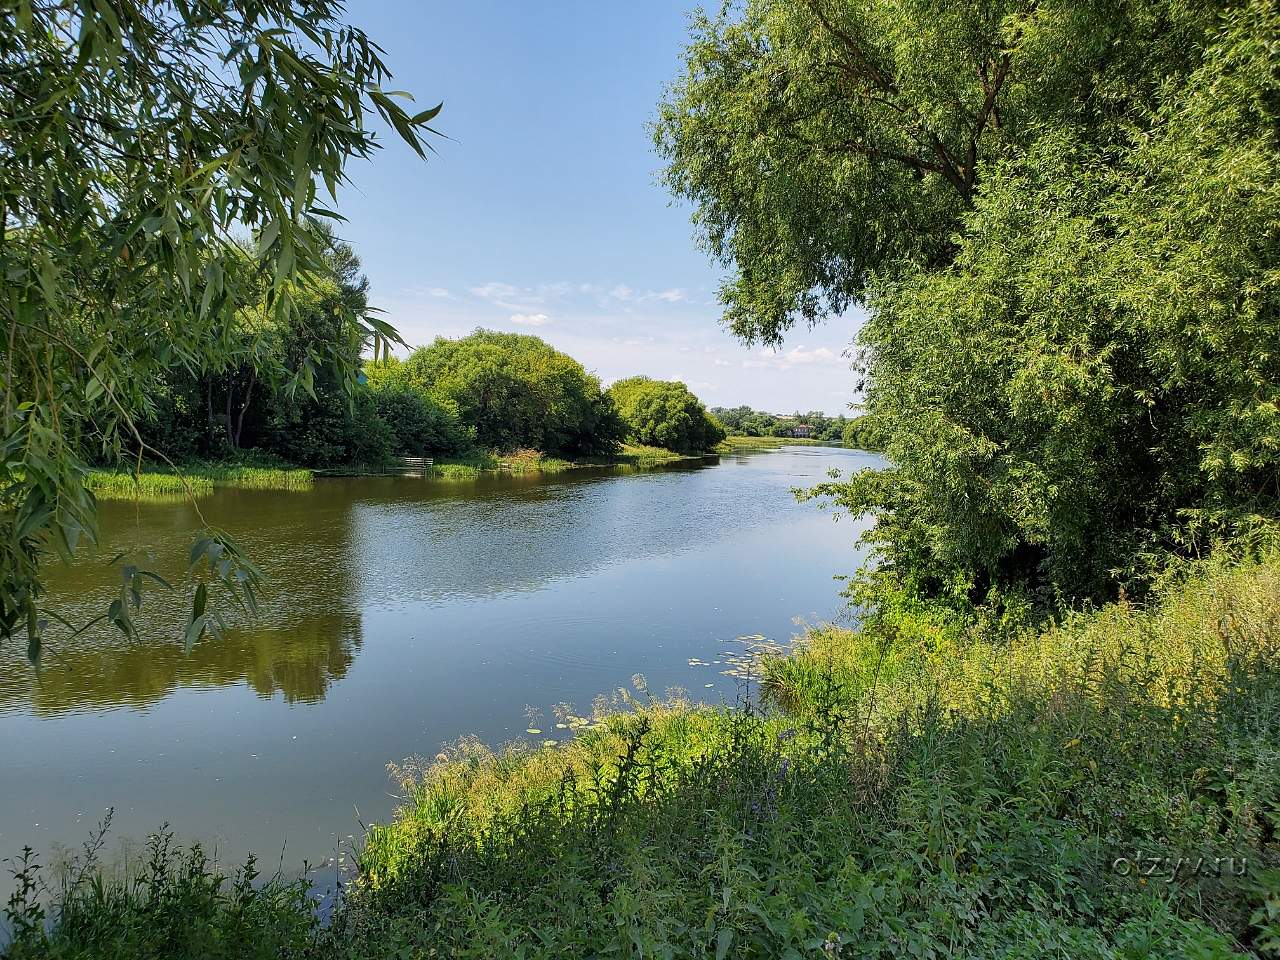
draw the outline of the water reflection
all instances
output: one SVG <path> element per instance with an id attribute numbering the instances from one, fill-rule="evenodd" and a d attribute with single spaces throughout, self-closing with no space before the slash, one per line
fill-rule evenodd
<path id="1" fill-rule="evenodd" d="M 29 668 L 24 657 L 0 656 L 0 708 L 13 709 L 22 706 L 42 717 L 75 710 L 98 710 L 122 707 L 142 708 L 171 694 L 177 687 L 213 687 L 244 683 L 262 698 L 281 693 L 286 703 L 313 703 L 322 700 L 332 684 L 346 675 L 361 644 L 361 622 L 348 611 L 332 616 L 307 616 L 285 627 L 233 629 L 223 638 L 199 643 L 187 654 L 180 643 L 152 637 L 132 642 L 121 637 L 99 636 L 47 652 L 38 669 Z"/>
<path id="2" fill-rule="evenodd" d="M 620 483 L 617 471 L 590 471 L 557 477 L 513 476 L 446 482 L 399 477 L 322 479 L 307 493 L 223 489 L 200 501 L 199 514 L 188 502 L 102 502 L 103 542 L 95 555 L 50 568 L 50 603 L 72 622 L 86 621 L 103 610 L 117 591 L 116 572 L 104 560 L 126 550 L 174 584 L 186 583 L 181 561 L 192 532 L 204 521 L 232 532 L 267 574 L 269 587 L 258 618 L 231 618 L 233 626 L 222 639 L 205 639 L 188 653 L 173 639 L 181 635 L 186 609 L 180 598 L 152 590 L 142 612 L 142 639 L 131 642 L 107 625 L 66 644 L 51 639 L 39 668 L 30 668 L 18 643 L 0 649 L 0 710 L 28 709 L 39 716 L 122 707 L 143 708 L 182 687 L 214 687 L 243 683 L 264 698 L 280 693 L 287 703 L 316 703 L 347 673 L 361 646 L 364 615 L 371 608 L 456 603 L 536 590 L 619 562 L 687 552 L 743 527 L 764 522 L 779 509 L 776 483 L 745 496 L 740 476 L 710 469 L 715 460 L 637 474 Z"/>

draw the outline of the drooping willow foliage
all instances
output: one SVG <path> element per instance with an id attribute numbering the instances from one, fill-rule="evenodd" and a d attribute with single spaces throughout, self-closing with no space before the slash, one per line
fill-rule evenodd
<path id="1" fill-rule="evenodd" d="M 325 273 L 326 224 L 338 216 L 324 206 L 342 185 L 348 160 L 370 156 L 380 145 L 369 123 L 377 115 L 420 155 L 438 107 L 410 115 L 404 97 L 381 90 L 389 74 L 379 49 L 364 33 L 341 22 L 341 4 L 319 0 L 3 0 L 0 4 L 0 278 L 0 452 L 0 638 L 25 629 L 35 653 L 45 621 L 57 612 L 41 610 L 41 566 L 51 554 L 68 555 L 94 534 L 96 505 L 84 486 L 85 456 L 122 459 L 143 454 L 136 423 L 149 412 L 149 384 L 176 367 L 198 374 L 249 362 L 292 389 L 309 390 L 320 364 L 336 365 L 344 382 L 355 383 L 360 358 L 348 350 L 312 351 L 289 365 L 245 335 L 236 315 L 252 302 L 281 321 L 291 316 L 311 278 Z M 210 578 L 251 604 L 258 575 L 250 562 L 218 531 L 204 531 L 192 546 L 192 566 L 206 560 Z M 146 573 L 128 566 L 108 618 L 130 631 Z M 393 328 L 377 318 L 354 313 L 347 319 L 358 336 L 378 343 L 396 338 Z M 202 584 L 191 618 L 196 635 L 205 628 L 207 590 Z"/>

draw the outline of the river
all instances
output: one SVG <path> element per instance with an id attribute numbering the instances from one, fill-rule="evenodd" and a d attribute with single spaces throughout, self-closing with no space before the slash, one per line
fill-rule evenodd
<path id="1" fill-rule="evenodd" d="M 588 711 L 593 699 L 643 675 L 655 696 L 675 686 L 702 700 L 735 700 L 743 681 L 724 672 L 741 636 L 759 634 L 783 642 L 809 623 L 842 616 L 839 575 L 856 570 L 858 524 L 795 501 L 790 490 L 822 480 L 831 468 L 847 471 L 879 463 L 871 454 L 835 448 L 797 446 L 636 473 L 605 469 L 546 476 L 496 476 L 449 482 L 409 477 L 321 479 L 307 493 L 221 489 L 198 502 L 205 521 L 230 531 L 266 573 L 270 589 L 258 617 L 184 652 L 178 637 L 186 603 L 152 591 L 140 612 L 144 638 L 133 642 L 107 632 L 47 647 L 38 670 L 26 663 L 25 642 L 0 648 L 0 859 L 30 843 L 47 862 L 81 843 L 108 807 L 114 808 L 114 841 L 140 839 L 167 821 L 182 839 L 201 839 L 226 864 L 253 850 L 269 865 L 322 861 L 363 822 L 390 817 L 396 802 L 385 764 L 413 755 L 429 756 L 466 733 L 496 744 L 513 738 L 563 739 L 551 707 L 564 702 Z M 154 569 L 182 581 L 181 562 L 199 519 L 190 503 L 101 503 L 102 543 L 97 554 L 50 567 L 50 605 L 73 620 L 102 612 L 120 582 L 106 561 L 124 549 L 154 556 Z"/>

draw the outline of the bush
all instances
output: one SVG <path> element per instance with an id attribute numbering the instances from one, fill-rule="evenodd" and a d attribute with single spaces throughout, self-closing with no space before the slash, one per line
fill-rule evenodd
<path id="1" fill-rule="evenodd" d="M 629 440 L 635 443 L 661 447 L 683 453 L 707 452 L 725 438 L 725 430 L 683 383 L 672 381 L 658 381 L 643 377 L 633 377 L 613 383 L 609 392 L 627 428 Z"/>
<path id="2" fill-rule="evenodd" d="M 460 425 L 455 414 L 408 385 L 389 383 L 373 389 L 375 408 L 379 416 L 390 428 L 394 437 L 394 452 L 399 456 L 452 455 L 468 450 L 473 444 L 471 434 Z"/>

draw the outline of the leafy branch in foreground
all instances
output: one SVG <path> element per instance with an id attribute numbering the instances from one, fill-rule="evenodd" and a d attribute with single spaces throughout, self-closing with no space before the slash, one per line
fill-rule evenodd
<path id="1" fill-rule="evenodd" d="M 0 0 L 0 382 L 0 638 L 25 628 L 35 648 L 43 624 L 41 564 L 52 555 L 67 557 L 95 535 L 96 503 L 86 487 L 86 455 L 117 462 L 146 448 L 136 426 L 152 409 L 151 387 L 166 370 L 206 373 L 249 361 L 293 391 L 311 392 L 317 368 L 333 368 L 348 388 L 357 381 L 359 356 L 321 345 L 290 363 L 246 340 L 236 318 L 252 303 L 283 324 L 296 312 L 298 299 L 324 275 L 329 222 L 342 219 L 320 203 L 320 189 L 335 197 L 350 159 L 368 157 L 381 145 L 368 123 L 376 115 L 422 156 L 439 106 L 411 115 L 401 104 L 409 95 L 381 89 L 389 74 L 380 50 L 363 32 L 340 21 L 342 6 L 328 0 L 174 0 L 25 2 Z M 213 579 L 251 606 L 255 580 L 223 537 L 224 554 L 210 558 Z M 355 336 L 379 348 L 399 339 L 391 325 L 349 305 L 338 306 Z M 132 583 L 114 621 L 125 630 L 135 598 Z"/>

